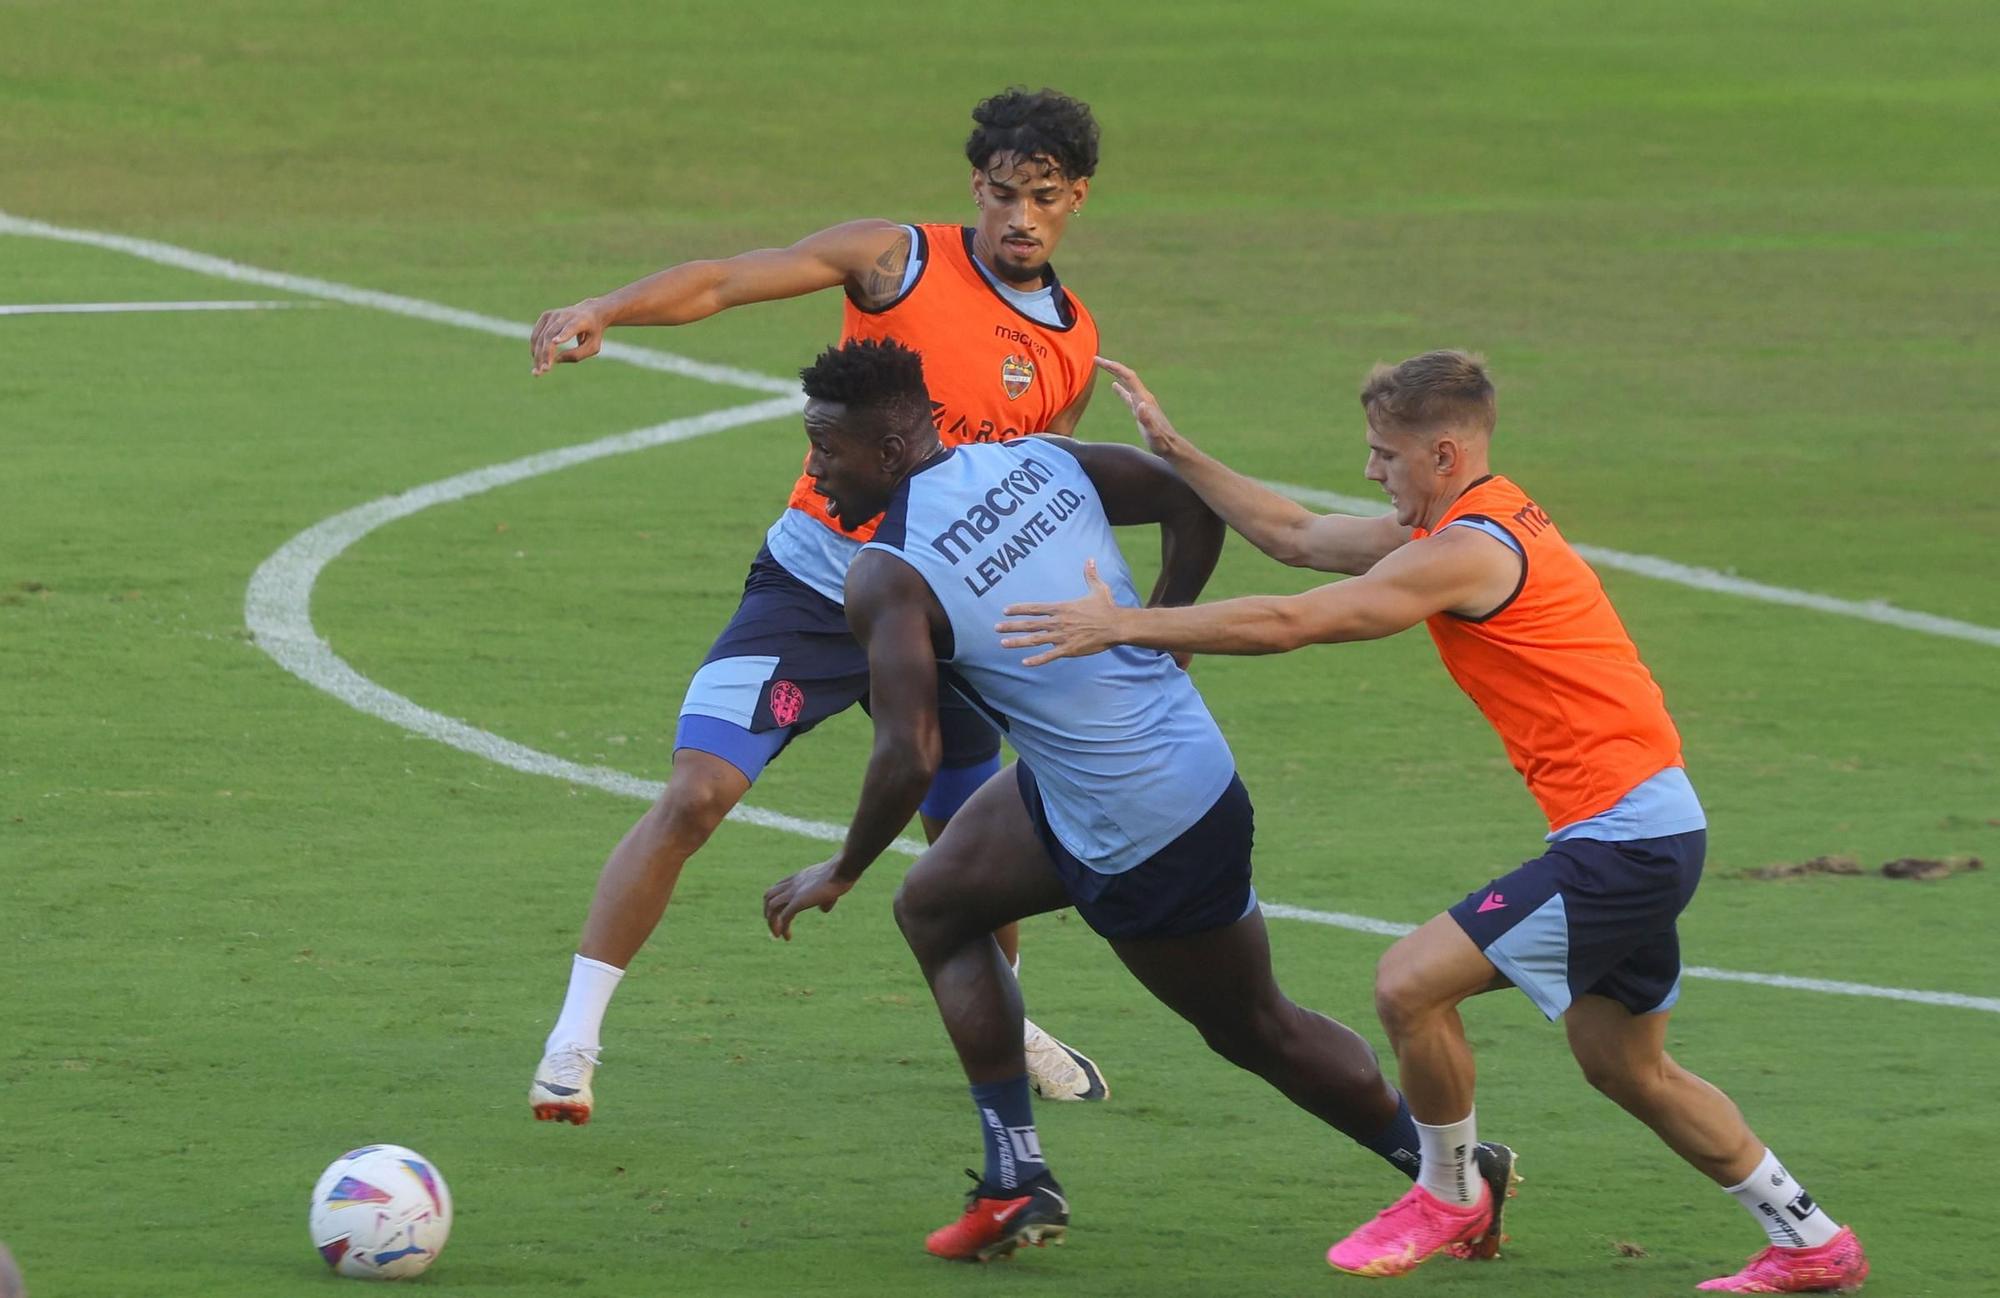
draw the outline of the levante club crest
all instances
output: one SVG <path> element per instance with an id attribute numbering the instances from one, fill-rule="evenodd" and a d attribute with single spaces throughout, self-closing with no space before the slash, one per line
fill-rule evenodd
<path id="1" fill-rule="evenodd" d="M 1033 361 L 1011 353 L 1003 361 L 1001 367 L 1002 382 L 1009 400 L 1017 399 L 1027 391 L 1034 381 L 1035 369 Z"/>

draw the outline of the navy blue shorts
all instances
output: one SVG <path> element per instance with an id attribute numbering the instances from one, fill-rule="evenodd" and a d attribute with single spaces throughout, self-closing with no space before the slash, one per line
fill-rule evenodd
<path id="1" fill-rule="evenodd" d="M 1245 917 L 1257 905 L 1250 868 L 1255 821 L 1251 801 L 1239 777 L 1234 779 L 1202 818 L 1148 860 L 1120 874 L 1098 873 L 1068 851 L 1051 830 L 1036 779 L 1025 763 L 1016 763 L 1017 781 L 1036 833 L 1048 853 L 1078 913 L 1098 935 L 1115 940 L 1182 937 L 1224 927 Z"/>
<path id="2" fill-rule="evenodd" d="M 734 764 L 752 781 L 790 740 L 856 703 L 868 703 L 867 653 L 850 633 L 842 606 L 791 575 L 763 548 L 749 570 L 739 607 L 715 641 L 688 688 L 682 707 L 675 745 L 708 752 Z M 995 762 L 1000 750 L 1000 735 L 990 722 L 941 680 L 938 698 L 945 770 Z"/>
<path id="3" fill-rule="evenodd" d="M 1705 852 L 1705 829 L 1662 837 L 1618 842 L 1574 838 L 1549 844 L 1547 853 L 1488 883 L 1449 909 L 1452 917 L 1503 974 L 1521 988 L 1551 1021 L 1560 1017 L 1579 994 L 1612 998 L 1637 1015 L 1668 1010 L 1678 998 L 1681 967 L 1676 921 L 1698 888 Z"/>

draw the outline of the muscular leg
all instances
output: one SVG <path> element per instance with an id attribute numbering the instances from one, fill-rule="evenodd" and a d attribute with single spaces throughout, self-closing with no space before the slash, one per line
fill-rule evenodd
<path id="1" fill-rule="evenodd" d="M 993 932 L 1024 917 L 1069 906 L 1069 899 L 1033 828 L 1011 767 L 989 780 L 951 819 L 941 835 L 906 876 L 895 898 L 895 916 L 925 975 L 968 1080 L 976 1085 L 1018 1078 L 1025 1072 L 1020 991 Z"/>
<path id="2" fill-rule="evenodd" d="M 1474 1109 L 1475 1065 L 1457 1008 L 1464 999 L 1506 983 L 1495 967 L 1448 914 L 1439 915 L 1394 944 L 1379 962 L 1376 980 L 1376 1009 L 1398 1060 L 1399 1082 L 1417 1122 L 1434 1125 L 1458 1122 Z"/>
<path id="3" fill-rule="evenodd" d="M 621 969 L 628 965 L 658 925 L 687 858 L 700 848 L 749 788 L 750 782 L 733 764 L 706 752 L 684 747 L 676 751 L 671 776 L 659 799 L 643 814 L 612 851 L 602 870 L 577 949 L 581 955 Z"/>
<path id="4" fill-rule="evenodd" d="M 1289 1001 L 1274 980 L 1264 917 L 1258 910 L 1231 925 L 1188 937 L 1113 941 L 1117 956 L 1153 995 L 1193 1025 L 1217 1054 L 1266 1080 L 1298 1106 L 1351 1137 L 1366 1141 L 1399 1116 L 1398 1093 L 1384 1080 L 1373 1049 L 1360 1036 L 1338 1022 Z"/>
<path id="5" fill-rule="evenodd" d="M 562 1010 L 548 1036 L 543 1059 L 530 1089 L 530 1103 L 537 1119 L 581 1124 L 589 1120 L 594 1103 L 590 1082 L 597 1064 L 601 1023 L 624 970 L 658 925 L 686 859 L 702 845 L 748 788 L 750 780 L 731 763 L 695 748 L 676 750 L 673 772 L 661 796 L 623 837 L 604 864 L 584 926 Z"/>
<path id="6" fill-rule="evenodd" d="M 1740 1183 L 1754 1171 L 1766 1151 L 1728 1095 L 1679 1065 L 1664 1049 L 1668 1013 L 1636 1015 L 1613 999 L 1592 995 L 1579 996 L 1563 1018 L 1571 1049 L 1589 1083 L 1653 1130 L 1674 1152 L 1724 1188 Z"/>
<path id="7" fill-rule="evenodd" d="M 992 935 L 1001 948 L 1003 956 L 1011 965 L 1018 961 L 1020 942 L 1020 931 L 1018 922 L 1012 922 L 999 926 Z M 949 822 L 946 818 L 935 817 L 927 813 L 922 813 L 920 820 L 927 844 L 936 844 Z"/>

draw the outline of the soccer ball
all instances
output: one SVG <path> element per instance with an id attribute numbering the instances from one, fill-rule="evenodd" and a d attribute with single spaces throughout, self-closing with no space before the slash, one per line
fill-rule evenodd
<path id="1" fill-rule="evenodd" d="M 443 1177 L 429 1161 L 408 1148 L 395 1145 L 370 1145 L 343 1154 L 323 1171 L 311 1194 L 309 1220 L 312 1242 L 325 1262 L 337 1273 L 350 1277 L 385 1280 L 418 1276 L 431 1265 L 446 1244 L 452 1217 L 452 1198 Z"/>

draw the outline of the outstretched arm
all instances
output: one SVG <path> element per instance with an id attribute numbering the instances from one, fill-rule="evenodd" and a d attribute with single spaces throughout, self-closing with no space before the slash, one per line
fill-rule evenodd
<path id="1" fill-rule="evenodd" d="M 841 285 L 864 306 L 885 303 L 894 298 L 908 261 L 909 240 L 901 225 L 873 219 L 848 222 L 814 233 L 787 248 L 754 250 L 723 259 L 690 261 L 662 270 L 600 297 L 588 298 L 567 308 L 543 312 L 531 334 L 532 374 L 544 374 L 554 363 L 580 361 L 598 354 L 604 329 L 616 325 L 678 325 L 698 320 L 734 306 L 793 297 Z M 573 339 L 575 347 L 558 350 Z"/>
<path id="2" fill-rule="evenodd" d="M 1118 526 L 1158 523 L 1161 531 L 1162 567 L 1148 606 L 1179 606 L 1193 603 L 1214 571 L 1225 533 L 1222 523 L 1194 491 L 1161 461 L 1128 445 L 1044 438 L 1078 459 L 1103 501 L 1109 522 Z"/>
<path id="3" fill-rule="evenodd" d="M 942 609 L 918 573 L 900 560 L 875 550 L 856 557 L 847 577 L 846 608 L 850 628 L 867 651 L 870 675 L 870 705 L 875 737 L 855 813 L 840 851 L 828 860 L 781 881 L 765 893 L 765 917 L 773 935 L 789 940 L 793 917 L 808 909 L 830 910 L 913 818 L 941 763 L 942 747 L 937 711 L 937 673 L 933 631 L 944 623 Z"/>
<path id="4" fill-rule="evenodd" d="M 1520 559 L 1501 542 L 1482 533 L 1454 529 L 1401 548 L 1364 575 L 1291 596 L 1253 596 L 1182 608 L 1132 609 L 1117 606 L 1090 564 L 1085 570 L 1091 593 L 1067 604 L 1011 604 L 998 628 L 1005 648 L 1047 647 L 1024 662 L 1032 667 L 1063 657 L 1087 656 L 1121 643 L 1176 652 L 1253 655 L 1284 652 L 1310 644 L 1375 639 L 1395 634 L 1441 612 L 1481 615 L 1505 603 L 1519 582 Z"/>
<path id="5" fill-rule="evenodd" d="M 1097 363 L 1114 378 L 1113 389 L 1132 413 L 1151 450 L 1171 466 L 1224 521 L 1264 553 L 1290 566 L 1353 574 L 1364 573 L 1384 556 L 1410 539 L 1411 531 L 1396 524 L 1392 516 L 1365 517 L 1341 514 L 1318 514 L 1209 457 L 1173 427 L 1151 392 L 1130 368 L 1101 356 Z"/>

